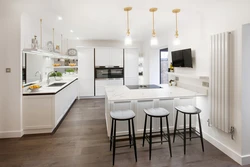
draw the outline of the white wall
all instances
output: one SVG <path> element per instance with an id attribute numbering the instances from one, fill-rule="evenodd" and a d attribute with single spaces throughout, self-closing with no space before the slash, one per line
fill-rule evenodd
<path id="1" fill-rule="evenodd" d="M 0 56 L 1 58 L 0 73 L 1 83 L 0 90 L 1 94 L 0 109 L 0 138 L 2 137 L 21 136 L 21 106 L 21 72 L 21 47 L 20 42 L 21 32 L 20 34 L 21 26 L 21 13 L 19 9 L 17 4 L 13 5 L 8 1 L 0 0 L 0 19 L 1 25 L 0 38 L 1 36 L 0 43 L 0 48 L 1 52 Z M 5 73 L 5 68 L 11 68 L 11 73 Z"/>
<path id="2" fill-rule="evenodd" d="M 242 61 L 242 34 L 242 24 L 249 23 L 250 21 L 250 5 L 249 1 L 235 1 L 231 0 L 226 3 L 219 2 L 215 5 L 204 6 L 203 14 L 198 12 L 196 17 L 190 18 L 190 24 L 183 26 L 180 22 L 179 30 L 181 45 L 175 48 L 172 44 L 174 29 L 168 31 L 171 33 L 163 34 L 158 34 L 160 46 L 167 45 L 170 52 L 176 49 L 182 49 L 191 47 L 195 51 L 194 58 L 194 69 L 182 68 L 175 68 L 175 72 L 182 73 L 186 73 L 194 75 L 210 75 L 210 35 L 227 31 L 233 31 L 234 47 L 233 56 L 231 62 L 232 62 L 230 87 L 231 105 L 231 123 L 235 128 L 235 133 L 234 140 L 231 140 L 230 135 L 207 125 L 207 121 L 210 117 L 210 111 L 209 98 L 197 98 L 197 106 L 203 110 L 201 115 L 203 130 L 205 138 L 232 158 L 241 164 L 250 163 L 249 159 L 250 147 L 246 140 L 250 138 L 244 135 L 242 128 L 245 119 L 248 122 L 247 114 L 242 114 L 243 110 L 241 110 L 241 95 L 242 67 L 241 69 Z M 148 68 L 150 70 L 149 75 L 149 81 L 155 81 L 153 74 L 158 74 L 157 70 L 159 70 L 158 65 L 150 62 L 160 61 L 159 60 L 157 53 L 148 47 L 144 48 L 143 53 L 149 53 L 149 61 Z M 248 132 L 250 127 L 244 126 Z M 152 53 L 150 53 L 150 49 Z"/>
<path id="3" fill-rule="evenodd" d="M 241 102 L 242 108 L 242 133 L 242 145 L 244 145 L 243 150 L 242 148 L 242 153 L 248 155 L 246 154 L 250 154 L 250 142 L 249 144 L 250 138 L 249 128 L 250 126 L 250 121 L 247 119 L 243 119 L 246 118 L 250 118 L 249 106 L 250 92 L 250 86 L 249 88 L 250 82 L 249 76 L 250 72 L 250 68 L 249 64 L 250 60 L 250 24 L 247 24 L 243 26 L 242 36 L 243 34 L 242 43 L 243 41 L 242 60 L 242 83 L 242 93 L 242 104 Z"/>

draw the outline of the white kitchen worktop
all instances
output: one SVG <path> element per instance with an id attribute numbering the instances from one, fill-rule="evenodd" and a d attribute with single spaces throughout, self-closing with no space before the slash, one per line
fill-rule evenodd
<path id="1" fill-rule="evenodd" d="M 163 88 L 151 89 L 130 89 L 125 86 L 109 86 L 105 87 L 107 99 L 110 101 L 119 101 L 134 100 L 138 100 L 157 99 L 164 99 L 183 98 L 187 98 L 199 96 L 206 96 L 206 94 L 203 94 L 192 91 L 178 87 L 174 86 L 170 86 L 167 84 L 163 84 L 159 85 Z"/>
<path id="2" fill-rule="evenodd" d="M 61 81 L 52 81 L 51 80 L 50 85 L 54 83 L 60 83 L 65 82 L 67 83 L 61 86 L 51 87 L 47 87 L 49 86 L 45 83 L 47 82 L 45 82 L 39 84 L 43 87 L 41 87 L 38 92 L 32 92 L 32 91 L 27 89 L 28 87 L 23 88 L 23 95 L 49 95 L 58 93 L 59 91 L 66 87 L 73 82 L 79 78 L 77 77 L 63 77 Z"/>

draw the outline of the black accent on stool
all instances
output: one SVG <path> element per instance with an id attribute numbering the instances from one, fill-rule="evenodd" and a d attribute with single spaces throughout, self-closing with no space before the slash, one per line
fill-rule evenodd
<path id="1" fill-rule="evenodd" d="M 144 144 L 145 138 L 149 144 L 149 160 L 151 160 L 151 158 L 152 144 L 159 143 L 168 142 L 169 144 L 170 157 L 172 157 L 171 142 L 169 128 L 168 117 L 169 113 L 168 111 L 164 109 L 167 113 L 166 114 L 158 115 L 148 114 L 147 111 L 146 113 L 147 109 L 145 109 L 145 117 L 144 129 L 143 138 L 143 142 L 142 146 L 144 147 Z M 152 119 L 153 117 L 158 118 L 160 118 L 160 131 L 158 131 L 152 132 Z M 162 129 L 162 118 L 163 118 L 166 117 L 167 135 Z M 146 133 L 147 120 L 147 116 L 151 117 L 150 118 L 150 132 L 148 133 Z M 158 134 L 156 133 L 160 134 L 161 138 L 161 141 L 157 141 L 153 142 L 151 138 L 158 137 L 159 136 L 155 135 L 154 136 L 151 134 Z M 156 108 L 156 110 L 159 109 L 164 110 L 161 108 Z M 163 138 L 165 139 L 163 142 Z"/>
<path id="2" fill-rule="evenodd" d="M 137 163 L 137 156 L 136 141 L 135 137 L 134 122 L 133 118 L 134 120 L 135 115 L 130 116 L 126 117 L 126 114 L 124 118 L 122 118 L 123 114 L 122 116 L 115 117 L 111 115 L 112 123 L 111 127 L 110 142 L 110 152 L 113 146 L 113 166 L 115 162 L 115 154 L 116 148 L 125 147 L 129 146 L 131 149 L 131 146 L 134 146 L 134 152 L 136 161 Z M 129 134 L 127 135 L 116 135 L 116 122 L 119 121 L 128 121 L 128 130 Z M 129 145 L 117 146 L 116 145 L 116 138 L 119 137 L 124 137 L 127 136 L 129 137 Z M 131 131 L 130 120 L 132 123 L 132 130 L 133 136 L 131 135 Z M 132 110 L 128 110 L 129 112 L 133 112 Z M 128 112 L 126 111 L 118 111 L 121 112 Z"/>
<path id="3" fill-rule="evenodd" d="M 191 142 L 191 139 L 196 138 L 200 138 L 202 147 L 202 151 L 204 152 L 204 148 L 203 137 L 201 123 L 200 118 L 200 114 L 201 110 L 195 107 L 191 106 L 183 106 L 179 107 L 176 107 L 176 114 L 175 125 L 174 130 L 173 143 L 175 142 L 175 138 L 176 132 L 179 137 L 184 140 L 184 154 L 186 154 L 186 140 L 189 139 L 190 139 Z M 178 115 L 179 111 L 180 112 L 184 114 L 184 128 L 182 129 L 177 129 Z M 192 115 L 198 115 L 199 126 L 200 132 L 199 132 L 191 126 L 192 124 L 192 118 L 191 120 Z M 186 137 L 186 115 L 189 115 L 189 128 L 188 133 L 189 131 L 189 137 Z M 194 134 L 196 135 L 192 137 L 192 134 Z"/>

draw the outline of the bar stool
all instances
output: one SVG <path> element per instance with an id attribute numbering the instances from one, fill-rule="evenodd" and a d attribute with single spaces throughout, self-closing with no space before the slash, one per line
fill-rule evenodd
<path id="1" fill-rule="evenodd" d="M 116 148 L 130 146 L 130 149 L 133 144 L 134 148 L 134 152 L 136 161 L 137 163 L 137 157 L 136 142 L 135 137 L 134 122 L 133 120 L 135 116 L 135 113 L 131 110 L 124 110 L 120 111 L 112 111 L 111 110 L 110 115 L 112 119 L 112 122 L 110 138 L 110 152 L 112 148 L 113 145 L 113 164 L 114 166 L 115 158 L 115 150 Z M 128 128 L 129 134 L 127 135 L 122 135 L 116 136 L 116 121 L 128 121 Z M 125 136 L 129 136 L 129 145 L 122 146 L 116 147 L 116 138 L 119 137 L 123 137 Z M 132 122 L 132 126 L 133 138 L 131 135 L 130 121 Z M 132 141 L 134 142 L 131 142 Z"/>
<path id="2" fill-rule="evenodd" d="M 170 157 L 172 157 L 171 144 L 169 129 L 168 117 L 169 113 L 170 112 L 163 108 L 152 108 L 148 109 L 144 109 L 145 115 L 146 113 L 145 118 L 144 129 L 143 138 L 143 142 L 142 146 L 144 147 L 144 143 L 145 139 L 148 141 L 149 145 L 149 160 L 151 160 L 151 156 L 152 144 L 156 143 L 160 143 L 162 144 L 163 142 L 168 142 L 169 144 Z M 160 131 L 158 131 L 152 132 L 152 119 L 153 117 L 160 118 Z M 162 119 L 163 117 L 167 117 L 166 118 L 167 134 L 166 135 L 162 129 Z M 158 137 L 156 136 L 152 136 L 153 133 L 160 133 L 161 139 L 161 141 L 157 141 L 153 142 L 152 139 L 154 137 Z M 148 115 L 150 118 L 150 132 L 148 133 L 146 133 L 147 117 Z M 166 141 L 163 141 L 163 136 L 165 140 Z M 149 133 L 149 137 L 148 135 Z"/>
<path id="3" fill-rule="evenodd" d="M 176 111 L 176 117 L 174 131 L 173 142 L 174 144 L 176 132 L 177 131 L 179 136 L 184 140 L 184 154 L 186 154 L 186 139 L 190 139 L 190 142 L 192 138 L 195 138 L 200 138 L 202 147 L 202 151 L 204 152 L 204 145 L 203 140 L 202 129 L 201 125 L 200 116 L 201 110 L 196 107 L 190 105 L 186 106 L 181 106 L 175 107 Z M 178 115 L 179 111 L 180 112 L 184 114 L 184 129 L 177 129 Z M 198 115 L 199 127 L 199 131 L 201 132 L 196 131 L 196 129 L 192 128 L 192 121 L 191 116 L 196 114 Z M 186 137 L 186 115 L 189 115 L 189 138 Z M 192 134 L 195 134 L 195 136 L 193 137 L 192 136 Z"/>

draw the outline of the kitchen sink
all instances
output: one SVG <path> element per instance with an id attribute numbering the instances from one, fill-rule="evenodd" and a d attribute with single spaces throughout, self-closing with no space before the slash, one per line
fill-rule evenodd
<path id="1" fill-rule="evenodd" d="M 59 87 L 64 85 L 65 84 L 67 83 L 65 82 L 59 82 L 61 83 L 58 82 L 56 83 L 54 83 L 48 86 L 49 87 Z"/>

